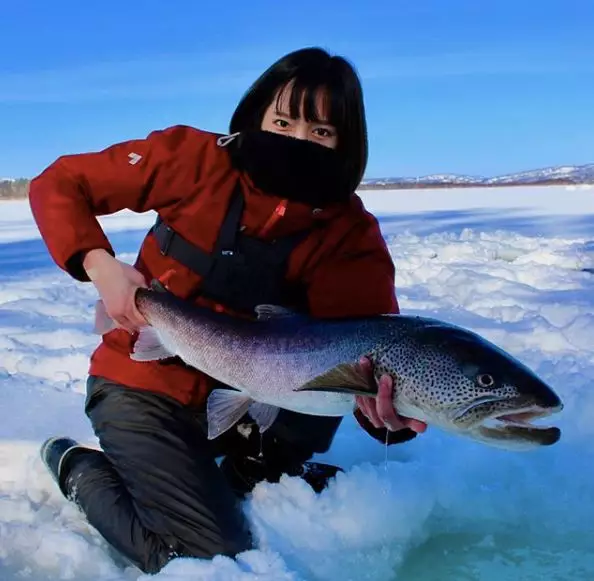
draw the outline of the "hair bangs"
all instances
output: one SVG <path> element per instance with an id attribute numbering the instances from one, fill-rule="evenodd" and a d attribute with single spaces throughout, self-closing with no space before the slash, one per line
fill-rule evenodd
<path id="1" fill-rule="evenodd" d="M 278 112 L 284 110 L 283 105 L 288 102 L 288 112 L 291 118 L 296 119 L 302 115 L 307 122 L 331 124 L 339 129 L 345 128 L 346 106 L 344 95 L 344 88 L 332 86 L 336 83 L 329 83 L 328 79 L 314 78 L 304 78 L 300 75 L 286 81 L 279 89 L 276 99 L 276 108 Z"/>

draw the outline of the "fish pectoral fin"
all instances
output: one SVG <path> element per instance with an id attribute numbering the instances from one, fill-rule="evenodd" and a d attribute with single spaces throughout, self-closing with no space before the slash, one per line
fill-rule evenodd
<path id="1" fill-rule="evenodd" d="M 367 396 L 375 396 L 377 393 L 377 385 L 373 378 L 368 375 L 358 363 L 354 364 L 350 364 L 344 363 L 337 366 L 299 387 L 294 391 L 315 391 L 338 392 Z"/>
<path id="2" fill-rule="evenodd" d="M 162 343 L 155 329 L 149 326 L 140 327 L 139 333 L 132 352 L 130 358 L 136 361 L 152 361 L 170 358 L 176 355 L 170 352 Z"/>
<path id="3" fill-rule="evenodd" d="M 265 432 L 274 422 L 278 415 L 279 411 L 279 407 L 253 401 L 249 407 L 249 414 L 259 427 L 261 433 Z"/>
<path id="4" fill-rule="evenodd" d="M 248 411 L 253 400 L 242 392 L 237 390 L 229 389 L 214 389 L 210 394 L 207 400 L 207 410 L 208 440 L 213 439 L 219 436 L 228 430 L 244 416 Z"/>

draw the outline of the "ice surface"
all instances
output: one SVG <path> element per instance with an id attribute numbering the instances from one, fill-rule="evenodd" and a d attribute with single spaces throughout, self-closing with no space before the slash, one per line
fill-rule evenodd
<path id="1" fill-rule="evenodd" d="M 365 205 L 377 214 L 397 266 L 396 284 L 403 312 L 432 315 L 467 327 L 491 339 L 529 365 L 556 389 L 566 404 L 556 423 L 564 430 L 562 440 L 553 447 L 526 453 L 512 453 L 490 448 L 431 429 L 413 442 L 385 449 L 346 419 L 331 449 L 323 458 L 347 469 L 325 492 L 316 496 L 300 479 L 284 478 L 278 485 L 260 484 L 245 505 L 259 547 L 234 559 L 176 560 L 153 578 L 115 563 L 103 541 L 73 506 L 64 500 L 38 460 L 38 445 L 49 435 L 65 433 L 89 443 L 96 443 L 83 412 L 86 361 L 98 338 L 92 334 L 94 289 L 70 279 L 50 262 L 24 202 L 4 202 L 0 208 L 0 342 L 0 577 L 1 581 L 73 579 L 78 580 L 240 581 L 355 580 L 445 581 L 586 580 L 594 577 L 594 471 L 594 276 L 587 270 L 594 265 L 594 196 L 587 190 L 554 187 L 471 190 L 364 192 Z M 130 261 L 154 216 L 125 213 L 101 220 L 121 257 Z"/>

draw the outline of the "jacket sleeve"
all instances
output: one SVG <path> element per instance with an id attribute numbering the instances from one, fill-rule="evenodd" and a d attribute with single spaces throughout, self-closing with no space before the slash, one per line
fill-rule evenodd
<path id="1" fill-rule="evenodd" d="M 353 228 L 335 253 L 318 266 L 311 279 L 308 289 L 310 311 L 313 316 L 331 317 L 370 316 L 389 313 L 398 314 L 399 310 L 395 287 L 395 267 L 377 221 L 371 214 L 366 214 L 366 221 L 358 228 Z M 416 433 L 408 428 L 394 432 L 381 428 L 375 428 L 358 408 L 353 414 L 359 424 L 369 435 L 383 444 L 389 445 L 407 441 L 415 437 Z"/>
<path id="2" fill-rule="evenodd" d="M 204 141 L 199 130 L 183 126 L 176 126 L 153 132 L 145 138 L 122 142 L 97 152 L 62 156 L 31 181 L 29 193 L 29 202 L 34 219 L 51 256 L 58 266 L 80 281 L 89 281 L 81 263 L 85 253 L 93 249 L 103 248 L 114 256 L 114 251 L 96 217 L 128 209 L 137 212 L 156 210 L 174 202 L 183 190 L 179 183 L 188 183 L 188 171 L 196 171 L 196 162 L 191 170 L 187 161 L 190 156 L 198 156 Z"/>

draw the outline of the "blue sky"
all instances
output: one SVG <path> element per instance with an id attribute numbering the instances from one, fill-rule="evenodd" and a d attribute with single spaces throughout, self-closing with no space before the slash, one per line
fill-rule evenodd
<path id="1" fill-rule="evenodd" d="M 369 125 L 370 155 L 367 176 L 416 175 L 447 172 L 492 175 L 551 165 L 594 163 L 594 3 L 590 0 L 497 0 L 486 4 L 477 0 L 301 0 L 297 3 L 262 0 L 214 2 L 162 0 L 88 2 L 23 0 L 4 4 L 1 11 L 0 62 L 0 177 L 34 176 L 61 154 L 100 149 L 118 141 L 145 136 L 150 130 L 180 123 L 224 133 L 235 105 L 250 83 L 277 58 L 298 47 L 318 45 L 347 57 L 357 68 L 363 81 Z"/>

